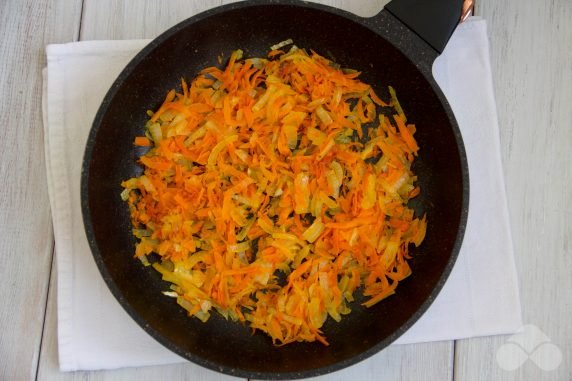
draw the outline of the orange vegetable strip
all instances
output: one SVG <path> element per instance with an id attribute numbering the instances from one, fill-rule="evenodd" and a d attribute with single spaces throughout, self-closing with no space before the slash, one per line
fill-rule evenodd
<path id="1" fill-rule="evenodd" d="M 152 146 L 152 142 L 147 137 L 143 137 L 139 136 L 134 139 L 134 145 L 145 147 L 147 147 Z"/>

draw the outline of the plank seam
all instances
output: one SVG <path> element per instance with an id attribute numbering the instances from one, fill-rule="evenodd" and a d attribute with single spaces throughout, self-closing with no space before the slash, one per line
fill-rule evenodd
<path id="1" fill-rule="evenodd" d="M 42 355 L 42 350 L 44 339 L 45 333 L 45 329 L 47 317 L 47 313 L 49 300 L 49 295 L 52 281 L 51 283 L 52 278 L 51 275 L 54 270 L 55 252 L 55 240 L 52 243 L 52 248 L 51 252 L 52 252 L 49 270 L 48 275 L 49 273 L 49 279 L 48 284 L 45 295 L 44 315 L 41 328 L 40 342 L 39 345 L 38 357 L 35 372 L 35 380 L 37 381 L 39 376 L 40 366 Z"/>

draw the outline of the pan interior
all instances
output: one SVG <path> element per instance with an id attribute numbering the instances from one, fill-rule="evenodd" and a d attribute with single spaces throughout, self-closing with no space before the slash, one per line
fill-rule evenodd
<path id="1" fill-rule="evenodd" d="M 406 323 L 417 314 L 423 303 L 430 297 L 450 259 L 461 218 L 462 179 L 460 157 L 450 120 L 430 84 L 412 63 L 380 36 L 356 22 L 336 14 L 315 9 L 284 5 L 264 6 L 260 5 L 211 15 L 181 25 L 145 56 L 132 64 L 122 79 L 114 85 L 115 95 L 104 102 L 95 126 L 98 131 L 90 143 L 93 147 L 87 166 L 87 196 L 93 234 L 90 238 L 96 259 L 111 289 L 131 315 L 149 332 L 164 344 L 186 358 L 213 369 L 236 375 L 264 375 L 268 377 L 318 374 L 354 363 L 387 345 L 407 328 Z M 134 245 L 127 207 L 119 197 L 121 181 L 141 173 L 135 161 L 141 152 L 132 145 L 134 137 L 143 134 L 147 110 L 158 108 L 169 88 L 178 88 L 181 77 L 191 79 L 204 67 L 216 65 L 218 55 L 227 59 L 234 49 L 243 49 L 246 57 L 265 56 L 270 46 L 291 37 L 297 46 L 312 49 L 346 67 L 362 71 L 361 79 L 372 85 L 378 94 L 386 94 L 388 85 L 393 86 L 410 121 L 416 124 L 418 131 L 416 135 L 421 149 L 415 167 L 423 193 L 414 203 L 417 213 L 427 213 L 429 224 L 426 240 L 420 248 L 413 251 L 413 275 L 399 286 L 396 294 L 370 309 L 353 306 L 353 312 L 338 324 L 328 321 L 323 330 L 331 345 L 327 346 L 317 343 L 297 343 L 279 347 L 273 346 L 270 339 L 261 333 L 253 334 L 248 327 L 226 321 L 215 313 L 207 324 L 187 317 L 184 311 L 160 292 L 169 288 L 156 272 L 133 259 Z"/>

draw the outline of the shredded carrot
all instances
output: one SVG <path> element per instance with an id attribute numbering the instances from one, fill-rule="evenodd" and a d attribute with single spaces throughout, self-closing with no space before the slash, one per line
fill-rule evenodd
<path id="1" fill-rule="evenodd" d="M 135 145 L 152 147 L 138 162 L 145 168 L 143 175 L 124 181 L 121 197 L 129 204 L 134 234 L 138 241 L 134 254 L 147 266 L 150 262 L 172 286 L 166 295 L 173 297 L 190 315 L 206 321 L 213 310 L 234 321 L 239 321 L 268 334 L 277 346 L 299 341 L 316 341 L 329 345 L 321 328 L 328 317 L 338 321 L 351 312 L 350 307 L 358 288 L 368 299 L 363 305 L 370 307 L 396 292 L 397 284 L 412 273 L 408 263 L 410 245 L 420 246 L 426 231 L 426 218 L 417 218 L 406 203 L 421 192 L 410 168 L 419 148 L 414 138 L 415 126 L 407 123 L 393 89 L 379 97 L 370 86 L 358 80 L 359 72 L 339 69 L 334 63 L 316 53 L 293 47 L 290 51 L 272 50 L 266 58 L 242 59 L 242 51 L 234 51 L 224 69 L 209 66 L 188 85 L 183 79 L 180 93 L 171 89 L 162 105 L 150 117 L 145 135 L 135 138 Z M 375 126 L 364 130 L 365 123 Z"/>
<path id="2" fill-rule="evenodd" d="M 152 144 L 151 140 L 146 137 L 136 137 L 134 140 L 134 145 L 139 146 L 147 147 L 152 146 Z"/>

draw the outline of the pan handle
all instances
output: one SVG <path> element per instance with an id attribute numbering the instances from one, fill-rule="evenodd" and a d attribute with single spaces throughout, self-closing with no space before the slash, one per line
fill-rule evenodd
<path id="1" fill-rule="evenodd" d="M 419 36 L 439 53 L 443 51 L 448 41 L 456 27 L 463 17 L 466 17 L 466 10 L 472 8 L 473 0 L 393 0 L 384 7 L 389 12 Z"/>

